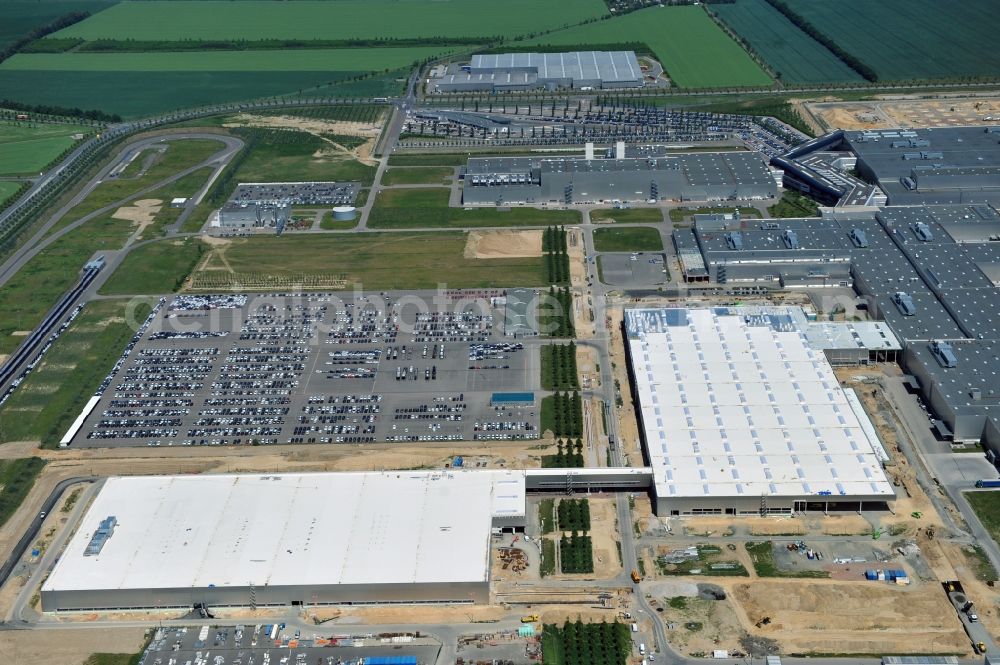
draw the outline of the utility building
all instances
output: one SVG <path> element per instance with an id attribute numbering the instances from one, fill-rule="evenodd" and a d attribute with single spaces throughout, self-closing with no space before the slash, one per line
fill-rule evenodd
<path id="1" fill-rule="evenodd" d="M 109 478 L 41 590 L 44 611 L 146 608 L 183 608 L 195 605 L 245 607 L 358 603 L 428 602 L 485 603 L 489 598 L 490 540 L 493 530 L 523 528 L 525 515 L 525 472 L 452 470 L 255 475 L 212 475 Z"/>

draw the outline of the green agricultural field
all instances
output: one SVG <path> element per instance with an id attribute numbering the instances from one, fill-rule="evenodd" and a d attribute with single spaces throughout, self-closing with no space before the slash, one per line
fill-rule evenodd
<path id="1" fill-rule="evenodd" d="M 590 217 L 592 221 L 597 222 L 638 223 L 657 223 L 663 221 L 663 216 L 660 208 L 651 208 L 646 207 L 642 208 L 600 209 L 590 211 Z"/>
<path id="2" fill-rule="evenodd" d="M 292 235 L 257 237 L 235 240 L 225 250 L 226 263 L 233 273 L 217 269 L 195 272 L 196 285 L 204 282 L 203 277 L 211 278 L 213 285 L 228 277 L 231 283 L 252 284 L 270 282 L 273 286 L 311 276 L 328 276 L 371 290 L 435 288 L 444 281 L 449 288 L 479 288 L 501 285 L 510 287 L 543 285 L 545 281 L 543 262 L 538 258 L 494 259 L 470 259 L 463 257 L 468 234 L 459 232 L 413 233 L 326 235 Z"/>
<path id="3" fill-rule="evenodd" d="M 25 36 L 33 30 L 51 23 L 59 17 L 76 12 L 88 12 L 95 13 L 113 4 L 111 0 L 47 0 L 43 3 L 36 0 L 3 0 L 0 4 L 0 49 Z"/>
<path id="4" fill-rule="evenodd" d="M 62 53 L 18 54 L 0 64 L 0 70 L 44 71 L 123 72 L 195 72 L 242 71 L 265 72 L 328 71 L 366 71 L 398 68 L 443 52 L 440 47 L 409 47 L 403 48 L 318 49 L 241 51 L 128 53 Z"/>
<path id="5" fill-rule="evenodd" d="M 233 2 L 215 0 L 179 1 L 124 2 L 55 34 L 59 37 L 79 37 L 85 39 L 181 40 L 186 39 L 318 39 L 482 37 L 508 37 L 556 28 L 605 15 L 608 9 L 602 0 L 561 0 L 555 3 L 539 3 L 534 0 L 505 0 L 500 12 L 496 3 L 486 0 L 341 0 L 335 2 L 296 0 L 278 3 L 265 0 Z"/>
<path id="6" fill-rule="evenodd" d="M 596 229 L 593 234 L 595 250 L 601 252 L 661 251 L 663 249 L 662 240 L 658 229 L 649 227 L 614 227 Z"/>
<path id="7" fill-rule="evenodd" d="M 454 174 L 454 169 L 450 167 L 415 167 L 413 168 L 390 168 L 383 174 L 382 185 L 446 184 Z"/>
<path id="8" fill-rule="evenodd" d="M 714 4 L 709 8 L 750 46 L 765 61 L 781 80 L 793 84 L 840 83 L 863 83 L 864 79 L 824 46 L 801 30 L 764 0 L 738 0 L 729 4 Z"/>
<path id="9" fill-rule="evenodd" d="M 138 326 L 148 315 L 152 301 L 136 301 L 128 299 L 90 301 L 67 330 L 60 337 L 46 355 L 44 360 L 0 409 L 0 443 L 12 441 L 40 441 L 46 447 L 55 447 L 114 364 L 135 332 L 132 323 Z"/>
<path id="10" fill-rule="evenodd" d="M 103 295 L 127 295 L 160 294 L 178 291 L 186 278 L 195 267 L 206 248 L 204 243 L 197 237 L 189 237 L 182 240 L 164 240 L 139 246 L 130 251 L 123 262 L 115 271 L 101 289 Z"/>
<path id="11" fill-rule="evenodd" d="M 383 190 L 378 194 L 367 225 L 372 228 L 463 228 L 501 226 L 538 226 L 554 224 L 571 224 L 579 222 L 579 212 L 571 210 L 546 210 L 524 207 L 517 207 L 504 211 L 491 207 L 478 207 L 467 209 L 448 206 L 449 188 L 403 188 Z"/>
<path id="12" fill-rule="evenodd" d="M 636 11 L 617 17 L 551 33 L 523 43 L 584 48 L 609 44 L 642 42 L 650 47 L 676 85 L 687 88 L 705 88 L 751 86 L 769 86 L 773 81 L 750 57 L 743 49 L 719 28 L 701 6 L 663 6 Z"/>
<path id="13" fill-rule="evenodd" d="M 839 0 L 835 2 L 819 2 L 815 0 L 785 0 L 792 9 L 848 52 L 875 70 L 880 80 L 957 79 L 968 76 L 997 78 L 1000 74 L 1000 49 L 996 48 L 997 35 L 1000 31 L 1000 11 L 995 0 L 964 0 L 960 2 L 941 2 L 937 0 Z"/>
<path id="14" fill-rule="evenodd" d="M 92 129 L 76 125 L 62 124 L 30 124 L 21 122 L 0 123 L 0 175 L 21 174 L 37 174 L 77 142 L 71 136 L 78 134 L 89 134 Z M 0 193 L 0 201 L 4 198 Z"/>

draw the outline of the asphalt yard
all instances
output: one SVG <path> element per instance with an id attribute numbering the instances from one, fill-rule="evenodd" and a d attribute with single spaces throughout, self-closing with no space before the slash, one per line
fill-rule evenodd
<path id="1" fill-rule="evenodd" d="M 539 437 L 538 347 L 503 335 L 503 290 L 473 292 L 386 293 L 369 296 L 336 294 L 179 296 L 163 302 L 104 385 L 99 400 L 69 444 L 75 447 L 454 441 L 527 440 Z M 501 397 L 496 393 L 528 393 L 515 399 Z"/>

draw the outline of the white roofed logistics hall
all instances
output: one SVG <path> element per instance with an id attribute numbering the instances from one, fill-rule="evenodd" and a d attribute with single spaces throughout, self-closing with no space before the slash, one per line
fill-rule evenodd
<path id="1" fill-rule="evenodd" d="M 772 307 L 765 311 L 738 308 L 670 309 L 634 309 L 625 311 L 626 342 L 640 431 L 654 479 L 657 514 L 762 514 L 796 512 L 850 503 L 857 508 L 861 502 L 885 502 L 894 499 L 894 491 L 881 466 L 881 447 L 859 402 L 848 400 L 823 352 L 814 350 L 791 314 Z"/>
<path id="2" fill-rule="evenodd" d="M 488 602 L 489 593 L 490 540 L 492 529 L 524 526 L 526 477 L 520 471 L 448 471 L 115 477 L 107 480 L 42 589 L 41 602 L 45 611 L 207 606 L 275 606 L 306 604 L 417 602 Z"/>

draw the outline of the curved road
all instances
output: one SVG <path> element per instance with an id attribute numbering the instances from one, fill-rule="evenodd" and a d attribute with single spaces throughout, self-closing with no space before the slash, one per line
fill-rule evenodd
<path id="1" fill-rule="evenodd" d="M 150 137 L 132 142 L 124 146 L 112 160 L 65 205 L 53 214 L 36 232 L 30 239 L 0 266 L 0 287 L 4 284 L 43 249 L 58 239 L 94 218 L 115 210 L 126 203 L 173 182 L 207 166 L 215 166 L 217 174 L 245 144 L 237 137 L 205 132 L 190 132 L 159 137 Z M 202 162 L 176 173 L 133 194 L 101 208 L 77 220 L 47 237 L 47 233 L 67 214 L 84 200 L 106 179 L 108 175 L 131 152 L 167 142 L 186 139 L 204 139 L 215 140 L 224 144 L 224 148 Z"/>

